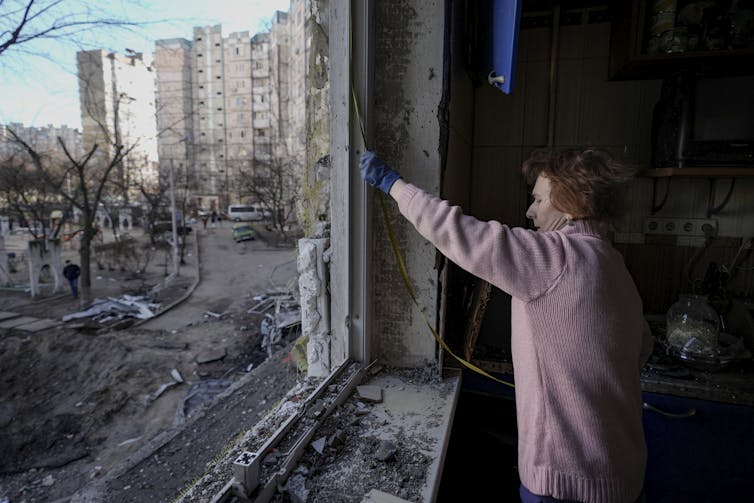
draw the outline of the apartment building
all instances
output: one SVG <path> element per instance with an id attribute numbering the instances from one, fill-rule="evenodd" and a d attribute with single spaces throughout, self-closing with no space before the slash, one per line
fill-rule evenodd
<path id="1" fill-rule="evenodd" d="M 278 59 L 286 57 L 288 33 L 279 33 L 287 20 L 283 12 L 272 18 L 276 42 L 284 43 L 282 47 L 272 47 L 272 33 L 264 32 L 250 36 L 249 31 L 235 32 L 223 38 L 221 25 L 194 28 L 192 55 L 193 66 L 192 75 L 193 127 L 193 158 L 196 167 L 197 187 L 194 199 L 198 207 L 209 210 L 222 208 L 239 197 L 238 184 L 239 177 L 249 176 L 253 171 L 255 161 L 269 161 L 273 154 L 272 148 L 280 137 L 288 137 L 287 133 L 281 133 L 279 128 L 287 126 L 287 63 Z M 278 108 L 285 106 L 283 113 L 273 109 L 273 105 Z M 282 100 L 280 89 L 281 84 L 285 86 Z M 162 79 L 161 70 L 158 80 Z"/>
<path id="2" fill-rule="evenodd" d="M 9 130 L 11 130 L 39 153 L 56 158 L 65 159 L 65 154 L 59 141 L 62 141 L 69 153 L 76 159 L 80 158 L 83 153 L 82 135 L 80 130 L 63 125 L 59 127 L 49 125 L 42 127 L 25 126 L 21 123 L 10 123 L 5 125 L 0 125 L 0 155 L 5 156 L 14 152 L 20 148 L 15 142 Z"/>
<path id="3" fill-rule="evenodd" d="M 252 96 L 253 88 L 252 72 L 253 58 L 253 44 L 248 31 L 230 33 L 224 40 L 225 72 L 225 115 L 227 150 L 227 160 L 225 164 L 225 173 L 230 190 L 227 195 L 229 203 L 238 201 L 237 188 L 237 181 L 239 177 L 250 172 L 253 163 L 254 147 L 252 143 L 253 115 L 253 100 Z"/>
<path id="4" fill-rule="evenodd" d="M 193 62 L 191 41 L 181 38 L 156 40 L 153 62 L 156 76 L 156 102 L 157 106 L 158 152 L 161 170 L 164 177 L 168 168 L 173 170 L 174 181 L 179 197 L 188 196 L 197 190 L 197 174 L 193 158 L 193 127 L 194 119 L 192 95 L 192 78 Z"/>
<path id="5" fill-rule="evenodd" d="M 296 0 L 290 4 L 296 7 L 299 21 L 294 27 L 287 12 L 274 12 L 268 31 L 251 35 L 247 30 L 223 36 L 221 25 L 194 27 L 192 40 L 176 39 L 157 40 L 155 48 L 154 65 L 157 75 L 159 142 L 160 159 L 164 170 L 165 160 L 173 159 L 173 166 L 185 165 L 185 175 L 190 178 L 190 198 L 195 208 L 207 210 L 220 209 L 245 197 L 241 182 L 254 174 L 256 165 L 294 158 L 304 159 L 306 139 L 304 131 L 306 114 L 305 87 L 306 83 L 305 2 Z M 291 48 L 293 43 L 299 48 L 295 58 Z"/>
<path id="6" fill-rule="evenodd" d="M 195 27 L 193 39 L 193 58 L 194 66 L 192 80 L 192 98 L 195 117 L 194 124 L 194 155 L 198 177 L 198 187 L 195 199 L 199 208 L 213 210 L 221 208 L 228 199 L 229 183 L 226 170 L 225 95 L 223 53 L 223 41 L 221 25 L 206 27 Z"/>
<path id="7" fill-rule="evenodd" d="M 77 52 L 77 62 L 84 151 L 96 144 L 98 155 L 92 161 L 103 163 L 109 162 L 113 155 L 115 145 L 123 145 L 129 152 L 123 161 L 116 167 L 114 181 L 129 189 L 122 194 L 127 204 L 139 195 L 138 185 L 154 186 L 158 179 L 157 133 L 155 99 L 155 80 L 151 61 L 145 59 L 143 53 L 129 52 L 124 55 L 102 50 Z"/>
<path id="8" fill-rule="evenodd" d="M 310 38 L 307 34 L 309 5 L 308 0 L 291 0 L 288 19 L 290 38 L 289 71 L 291 78 L 289 105 L 290 115 L 291 147 L 291 153 L 294 158 L 306 159 L 306 115 L 307 111 L 306 92 L 306 80 L 308 73 L 308 51 Z"/>
<path id="9" fill-rule="evenodd" d="M 290 46 L 291 35 L 288 20 L 288 12 L 277 11 L 273 16 L 270 31 L 269 41 L 270 45 L 269 53 L 270 59 L 270 85 L 274 91 L 270 96 L 270 109 L 273 135 L 273 156 L 280 158 L 291 155 L 292 149 L 292 143 L 290 121 L 290 85 L 292 81 L 289 70 Z M 296 78 L 292 80 L 302 85 Z"/>
<path id="10" fill-rule="evenodd" d="M 272 158 L 272 135 L 271 105 L 273 90 L 271 85 L 270 58 L 270 38 L 269 33 L 258 33 L 251 39 L 252 55 L 252 110 L 254 159 L 263 162 L 270 162 Z"/>

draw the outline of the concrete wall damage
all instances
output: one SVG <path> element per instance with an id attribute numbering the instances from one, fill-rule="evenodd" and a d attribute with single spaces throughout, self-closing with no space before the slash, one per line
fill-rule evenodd
<path id="1" fill-rule="evenodd" d="M 375 142 L 371 147 L 408 180 L 433 193 L 440 193 L 440 129 L 438 109 L 442 100 L 443 82 L 437 76 L 442 74 L 444 38 L 444 3 L 424 0 L 394 0 L 375 2 L 374 94 Z M 382 360 L 398 366 L 419 366 L 435 360 L 435 343 L 422 318 L 408 296 L 396 264 L 378 202 L 375 198 L 371 213 L 371 223 L 374 237 L 372 255 L 375 352 Z M 391 201 L 387 203 L 389 219 L 392 224 L 420 305 L 426 312 L 431 323 L 435 322 L 435 308 L 438 302 L 438 272 L 435 268 L 436 251 L 398 214 L 396 205 Z"/>

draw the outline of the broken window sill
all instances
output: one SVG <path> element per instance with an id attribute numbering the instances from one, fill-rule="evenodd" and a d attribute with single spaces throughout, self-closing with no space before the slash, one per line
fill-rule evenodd
<path id="1" fill-rule="evenodd" d="M 432 369 L 402 369 L 346 363 L 323 381 L 305 399 L 295 390 L 249 433 L 242 438 L 223 455 L 200 481 L 184 492 L 182 501 L 210 500 L 218 503 L 226 501 L 280 501 L 283 496 L 295 501 L 369 501 L 378 493 L 413 501 L 432 501 L 436 498 L 461 382 L 460 372 L 440 379 Z"/>

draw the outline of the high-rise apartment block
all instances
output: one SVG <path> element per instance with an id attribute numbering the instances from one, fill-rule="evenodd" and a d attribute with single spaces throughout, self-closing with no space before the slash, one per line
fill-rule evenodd
<path id="1" fill-rule="evenodd" d="M 115 167 L 110 179 L 128 190 L 121 193 L 125 202 L 137 202 L 140 188 L 156 189 L 161 176 L 165 179 L 172 170 L 176 194 L 184 199 L 189 209 L 221 210 L 234 202 L 251 202 L 242 185 L 263 168 L 278 164 L 294 172 L 306 160 L 306 94 L 308 59 L 307 15 L 308 1 L 291 0 L 289 12 L 278 11 L 273 14 L 268 31 L 254 34 L 244 30 L 223 36 L 221 25 L 194 27 L 192 40 L 177 38 L 157 40 L 151 61 L 144 54 L 128 50 L 123 55 L 103 50 L 79 51 L 77 55 L 82 132 L 67 127 L 25 128 L 19 124 L 8 125 L 42 152 L 61 151 L 56 138 L 62 137 L 71 154 L 78 158 L 96 145 L 98 154 L 89 162 L 101 164 L 111 162 L 116 144 L 129 151 L 124 160 Z M 6 127 L 0 125 L 0 150 L 11 148 Z"/>
<path id="2" fill-rule="evenodd" d="M 139 194 L 138 186 L 152 187 L 157 183 L 158 167 L 154 72 L 150 64 L 141 53 L 130 52 L 125 55 L 99 50 L 77 52 L 77 63 L 83 136 L 83 146 L 86 151 L 96 144 L 98 148 L 97 155 L 91 162 L 109 163 L 118 144 L 129 152 L 122 162 L 117 167 L 113 180 L 129 190 L 122 193 L 127 202 Z"/>
<path id="3" fill-rule="evenodd" d="M 26 127 L 20 123 L 10 123 L 6 125 L 0 125 L 0 154 L 4 157 L 19 151 L 21 147 L 15 141 L 9 130 L 11 130 L 38 153 L 65 163 L 66 157 L 60 141 L 64 144 L 67 151 L 75 159 L 79 159 L 83 153 L 82 133 L 78 130 L 64 125 L 59 127 L 49 125 L 45 127 Z"/>
<path id="4" fill-rule="evenodd" d="M 276 92 L 271 93 L 270 100 L 271 121 L 273 122 L 272 130 L 275 135 L 273 139 L 273 156 L 284 158 L 292 155 L 292 145 L 290 119 L 290 84 L 292 80 L 289 72 L 290 64 L 290 45 L 291 35 L 288 23 L 288 13 L 277 11 L 273 17 L 270 32 L 270 84 Z M 303 88 L 303 83 L 300 75 L 299 79 L 292 79 Z"/>
<path id="5" fill-rule="evenodd" d="M 290 122 L 292 155 L 298 159 L 305 160 L 306 130 L 305 124 L 307 107 L 305 79 L 308 74 L 308 54 L 310 37 L 306 35 L 308 12 L 307 8 L 308 0 L 291 0 L 289 12 L 289 30 L 291 34 L 289 52 L 289 71 L 295 85 L 290 85 Z"/>
<path id="6" fill-rule="evenodd" d="M 272 84 L 270 68 L 270 38 L 269 33 L 258 33 L 251 39 L 252 55 L 252 115 L 254 159 L 263 162 L 270 162 L 272 155 L 273 132 L 272 127 L 274 123 L 271 119 L 272 111 L 271 107 L 272 97 L 275 90 Z"/>
<path id="7" fill-rule="evenodd" d="M 192 45 L 188 40 L 177 38 L 157 40 L 153 60 L 156 76 L 157 127 L 158 133 L 158 154 L 163 175 L 168 168 L 173 170 L 174 184 L 182 196 L 184 191 L 194 193 L 198 187 L 197 182 L 197 174 L 193 157 L 194 133 L 193 126 L 194 120 L 192 90 L 193 64 Z"/>
<path id="8" fill-rule="evenodd" d="M 170 155 L 175 165 L 185 165 L 188 176 L 193 179 L 191 205 L 198 209 L 223 209 L 230 203 L 240 201 L 239 181 L 252 176 L 261 163 L 285 162 L 303 150 L 305 106 L 303 99 L 306 74 L 304 64 L 297 75 L 292 74 L 290 43 L 293 39 L 304 38 L 304 22 L 299 25 L 300 33 L 291 31 L 288 13 L 277 11 L 272 18 L 269 31 L 250 35 L 248 31 L 236 32 L 223 37 L 221 25 L 194 27 L 192 40 L 174 39 L 157 41 L 155 50 L 158 96 L 157 114 L 161 132 L 164 124 L 177 122 L 176 117 L 187 117 L 180 127 L 182 137 L 160 133 L 160 160 L 164 169 L 166 155 Z M 294 86 L 301 89 L 297 92 L 299 110 L 293 110 L 290 98 Z M 182 141 L 184 148 L 180 151 L 169 147 Z M 297 119 L 295 123 L 290 118 L 295 115 Z M 304 4 L 295 0 L 291 4 Z"/>

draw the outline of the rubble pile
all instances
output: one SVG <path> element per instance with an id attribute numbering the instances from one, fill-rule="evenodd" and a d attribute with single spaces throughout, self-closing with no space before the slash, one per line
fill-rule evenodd
<path id="1" fill-rule="evenodd" d="M 85 310 L 63 316 L 64 322 L 82 318 L 88 318 L 101 323 L 106 323 L 115 320 L 121 320 L 125 318 L 135 318 L 141 320 L 147 319 L 154 316 L 159 306 L 159 303 L 153 303 L 148 297 L 142 296 L 123 295 L 119 297 L 109 297 L 106 299 L 95 299 L 91 306 Z"/>

